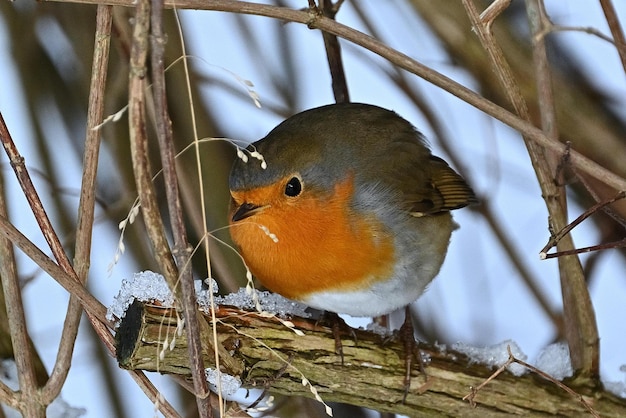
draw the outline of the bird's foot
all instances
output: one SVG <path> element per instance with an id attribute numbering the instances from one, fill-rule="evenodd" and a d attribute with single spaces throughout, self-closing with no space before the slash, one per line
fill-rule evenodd
<path id="1" fill-rule="evenodd" d="M 332 331 L 335 342 L 335 353 L 340 356 L 341 364 L 344 365 L 344 359 L 343 344 L 341 339 L 342 335 L 349 335 L 356 344 L 357 338 L 353 328 L 348 325 L 339 315 L 333 312 L 324 311 L 318 321 L 318 324 L 328 326 Z"/>
<path id="2" fill-rule="evenodd" d="M 423 376 L 427 377 L 424 365 L 424 362 L 414 335 L 414 330 L 409 306 L 407 306 L 405 310 L 405 320 L 398 332 L 398 336 L 403 345 L 405 367 L 403 403 L 405 402 L 411 385 L 411 375 L 414 360 L 418 363 L 420 372 Z"/>

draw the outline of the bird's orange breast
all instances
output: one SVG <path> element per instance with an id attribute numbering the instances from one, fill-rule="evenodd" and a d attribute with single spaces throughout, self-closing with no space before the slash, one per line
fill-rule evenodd
<path id="1" fill-rule="evenodd" d="M 392 233 L 372 215 L 365 215 L 351 209 L 350 202 L 354 189 L 353 176 L 336 185 L 327 195 L 319 196 L 304 193 L 297 199 L 276 199 L 263 211 L 242 221 L 231 223 L 231 234 L 250 270 L 268 289 L 296 300 L 320 291 L 335 291 L 339 292 L 367 288 L 374 282 L 388 279 L 394 272 L 394 242 Z M 232 193 L 236 201 L 261 202 L 269 196 L 281 196 L 280 185 L 271 185 L 266 187 Z M 276 242 L 268 235 L 268 231 L 276 236 Z"/>

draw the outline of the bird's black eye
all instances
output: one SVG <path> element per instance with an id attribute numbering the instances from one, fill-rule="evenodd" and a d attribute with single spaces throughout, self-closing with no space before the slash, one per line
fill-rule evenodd
<path id="1" fill-rule="evenodd" d="M 290 197 L 295 197 L 297 196 L 301 193 L 302 189 L 302 184 L 301 180 L 297 177 L 292 177 L 287 183 L 285 187 L 285 195 L 286 195 Z"/>

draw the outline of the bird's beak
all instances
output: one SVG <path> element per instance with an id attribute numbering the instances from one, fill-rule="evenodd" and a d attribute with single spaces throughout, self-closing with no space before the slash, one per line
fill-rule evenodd
<path id="1" fill-rule="evenodd" d="M 236 222 L 242 220 L 259 213 L 265 210 L 269 205 L 260 206 L 249 203 L 243 203 L 236 209 L 231 218 L 232 222 Z"/>

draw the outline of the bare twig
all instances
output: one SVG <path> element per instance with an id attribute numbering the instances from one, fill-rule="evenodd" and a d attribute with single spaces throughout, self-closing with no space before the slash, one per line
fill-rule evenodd
<path id="1" fill-rule="evenodd" d="M 534 366 L 522 360 L 515 357 L 511 351 L 510 346 L 507 346 L 507 350 L 509 354 L 509 359 L 513 362 L 519 364 L 523 366 L 532 372 L 538 375 L 554 384 L 572 396 L 578 399 L 583 406 L 588 410 L 590 414 L 597 418 L 600 416 L 594 409 L 586 400 L 585 398 L 557 379 Z"/>
<path id="2" fill-rule="evenodd" d="M 78 283 L 74 277 L 65 272 L 53 261 L 17 229 L 4 217 L 0 215 L 0 233 L 6 237 L 49 275 L 54 278 L 57 282 L 71 294 L 77 296 L 86 312 L 90 314 L 105 324 L 110 325 L 106 319 L 106 308 L 83 286 Z M 112 337 L 105 341 L 113 353 L 114 350 Z"/>
<path id="3" fill-rule="evenodd" d="M 137 2 L 135 22 L 131 52 L 129 91 L 129 121 L 131 153 L 135 175 L 135 180 L 141 204 L 142 214 L 155 256 L 157 262 L 179 306 L 182 297 L 178 283 L 178 270 L 175 264 L 165 235 L 165 231 L 156 199 L 156 192 L 151 180 L 152 176 L 149 161 L 145 111 L 145 91 L 147 84 L 145 79 L 147 75 L 146 62 L 148 54 L 148 42 L 150 6 L 150 0 L 142 0 Z"/>
<path id="4" fill-rule="evenodd" d="M 625 72 L 626 72 L 626 41 L 622 27 L 614 7 L 611 0 L 599 0 L 606 18 L 607 23 L 613 36 L 616 47 L 618 53 Z"/>
<path id="5" fill-rule="evenodd" d="M 1 114 L 0 115 L 0 138 L 19 182 L 32 210 L 36 220 L 62 271 L 68 275 L 82 287 L 78 278 L 48 217 L 24 163 L 24 159 L 20 154 L 12 139 Z M 81 305 L 75 300 L 75 294 L 71 293 L 63 332 L 60 344 L 58 357 L 48 383 L 44 389 L 44 393 L 49 395 L 59 390 L 68 373 L 80 318 Z M 91 322 L 103 341 L 110 341 L 110 334 L 102 324 L 98 324 L 103 321 L 94 316 L 88 315 Z M 51 401 L 55 396 L 51 397 L 43 396 L 44 400 Z M 107 345 L 112 349 L 112 343 Z M 52 388 L 51 392 L 47 388 Z"/>
<path id="6" fill-rule="evenodd" d="M 544 246 L 540 252 L 540 258 L 551 258 L 555 256 L 548 255 L 547 251 L 553 247 L 567 234 L 587 218 L 606 206 L 626 197 L 626 192 L 618 192 L 614 197 L 601 202 L 599 202 L 586 210 L 573 221 L 560 230 L 553 236 L 549 239 L 548 243 Z"/>
<path id="7" fill-rule="evenodd" d="M 100 130 L 94 129 L 102 121 L 104 112 L 104 93 L 106 88 L 107 72 L 109 60 L 109 51 L 111 34 L 112 12 L 112 7 L 99 5 L 97 13 L 95 39 L 89 102 L 87 117 L 87 122 L 81 192 L 79 204 L 75 250 L 75 266 L 77 275 L 82 283 L 86 282 L 89 269 L 95 208 L 96 182 L 100 144 Z"/>
<path id="8" fill-rule="evenodd" d="M 191 121 L 191 128 L 193 132 L 193 143 L 196 166 L 198 177 L 199 196 L 205 197 L 200 150 L 199 144 L 200 144 L 196 121 L 194 103 L 188 64 L 188 58 L 184 39 L 182 29 L 178 15 L 176 14 L 176 21 L 181 44 L 185 81 L 187 91 Z M 215 327 L 211 333 L 211 338 L 208 337 L 209 333 L 204 322 L 200 322 L 200 331 L 198 335 L 203 337 L 207 345 L 213 347 L 213 359 L 216 364 L 222 364 L 222 355 L 224 348 L 218 344 L 218 338 Z M 212 272 L 210 252 L 210 244 L 208 238 L 208 234 L 205 233 L 202 239 L 208 277 L 212 277 Z M 200 199 L 202 217 L 201 215 L 202 230 L 207 232 L 207 210 L 205 199 Z M 221 379 L 218 379 L 218 398 L 220 415 L 223 415 L 223 406 L 221 390 Z M 216 322 L 215 311 L 211 310 L 210 315 L 214 326 Z M 210 292 L 210 302 L 213 307 L 213 292 Z M 196 391 L 195 396 L 197 397 L 201 394 Z M 217 367 L 218 373 L 221 373 L 220 367 Z M 203 352 L 199 350 L 199 355 Z M 197 369 L 197 365 L 192 366 Z M 196 383 L 194 378 L 194 388 Z"/>
<path id="9" fill-rule="evenodd" d="M 556 111 L 550 70 L 544 38 L 533 37 L 533 59 L 538 101 L 541 117 L 541 126 L 546 135 L 555 141 L 559 140 L 558 124 L 556 118 Z M 550 22 L 542 3 L 536 0 L 526 0 L 527 14 L 530 21 L 533 32 L 539 31 Z M 564 187 L 554 183 L 554 189 L 559 190 L 555 197 L 559 202 L 559 211 L 565 215 L 567 206 L 566 194 Z M 557 160 L 556 154 L 541 153 L 547 164 L 549 169 L 553 173 L 558 173 Z M 559 331 L 564 331 L 562 317 L 561 319 Z M 571 263 L 576 263 L 576 260 L 572 260 Z M 547 191 L 546 187 L 541 189 Z M 523 117 L 529 117 L 527 114 Z M 582 272 L 582 268 L 578 269 Z"/>
<path id="10" fill-rule="evenodd" d="M 156 129 L 163 168 L 161 170 L 165 186 L 166 198 L 168 205 L 168 212 L 173 231 L 174 245 L 174 256 L 177 262 L 181 277 L 190 271 L 187 265 L 189 260 L 189 246 L 183 220 L 182 207 L 179 195 L 179 190 L 175 162 L 175 151 L 173 145 L 173 134 L 168 110 L 164 71 L 164 46 L 166 41 L 162 26 L 162 0 L 152 0 L 151 17 L 151 49 L 150 53 L 152 74 L 152 89 L 155 108 Z"/>
<path id="11" fill-rule="evenodd" d="M 559 135 L 556 117 L 556 112 L 550 70 L 544 38 L 533 36 L 533 58 L 541 120 L 541 127 L 548 136 L 558 142 Z M 541 0 L 526 0 L 526 5 L 528 17 L 531 22 L 531 28 L 535 33 L 540 31 L 551 23 Z M 551 163 L 554 164 L 557 160 L 556 156 L 546 156 L 552 159 Z M 565 199 L 561 198 L 561 204 L 566 204 Z M 553 166 L 552 169 L 556 171 L 556 167 Z"/>
<path id="12" fill-rule="evenodd" d="M 583 270 L 580 261 L 573 253 L 571 257 L 560 257 L 558 261 L 562 289 L 566 335 L 572 355 L 572 362 L 575 368 L 581 371 L 583 377 L 590 377 L 595 380 L 599 375 L 599 339 L 594 310 L 587 288 Z M 542 129 L 557 142 L 559 136 L 557 129 L 556 112 L 550 73 L 544 37 L 533 36 L 533 57 Z M 548 184 L 542 185 L 544 195 L 553 197 L 546 201 L 551 220 L 550 230 L 556 229 L 565 230 L 567 222 L 567 202 L 565 188 L 554 180 Z M 542 0 L 526 0 L 528 17 L 533 34 L 538 34 L 551 25 Z M 557 176 L 560 160 L 558 154 L 538 153 L 537 157 L 543 156 L 546 165 L 543 170 L 548 170 Z M 570 252 L 575 249 L 572 237 L 564 233 L 557 242 L 559 252 Z M 569 145 L 566 153 L 569 157 Z"/>
<path id="13" fill-rule="evenodd" d="M 12 139 L 4 120 L 0 113 L 0 139 L 21 187 L 35 216 L 35 218 L 55 258 L 63 270 L 67 273 L 75 276 L 73 268 L 53 227 L 29 175 L 24 163 L 24 159 L 20 154 Z"/>
<path id="14" fill-rule="evenodd" d="M 573 250 L 560 251 L 553 253 L 548 254 L 544 253 L 540 253 L 540 258 L 543 259 L 559 258 L 560 257 L 571 255 L 581 254 L 589 252 L 598 251 L 616 248 L 626 247 L 626 238 L 618 241 L 604 243 L 586 247 L 571 249 Z"/>
<path id="15" fill-rule="evenodd" d="M 486 379 L 477 386 L 475 387 L 470 387 L 470 393 L 464 396 L 462 399 L 468 401 L 472 407 L 476 406 L 475 398 L 481 390 L 498 376 L 502 373 L 514 362 L 514 358 L 510 350 L 510 346 L 506 346 L 509 352 L 509 357 L 506 362 L 495 371 Z"/>
<path id="16" fill-rule="evenodd" d="M 524 367 L 534 373 L 549 381 L 563 390 L 578 400 L 587 410 L 590 414 L 597 418 L 600 416 L 591 405 L 586 401 L 584 397 L 573 390 L 569 387 L 545 372 L 526 362 L 515 357 L 511 350 L 510 346 L 507 346 L 508 357 L 507 361 L 479 385 L 471 388 L 471 392 L 467 395 L 463 397 L 463 400 L 468 400 L 472 406 L 476 406 L 475 398 L 479 391 L 483 389 L 486 385 L 494 380 L 498 376 L 508 368 L 511 364 L 516 363 Z"/>
<path id="17" fill-rule="evenodd" d="M 162 164 L 168 210 L 174 239 L 174 255 L 178 266 L 182 297 L 181 302 L 185 319 L 185 328 L 188 344 L 190 362 L 199 416 L 203 418 L 212 416 L 212 410 L 208 398 L 209 390 L 204 367 L 202 354 L 201 335 L 198 321 L 194 285 L 189 262 L 191 253 L 184 224 L 175 164 L 175 154 L 171 124 L 167 107 L 164 70 L 164 60 L 163 56 L 165 40 L 162 27 L 162 20 L 163 0 L 152 0 L 151 17 L 151 60 L 153 88 L 153 95 L 155 103 L 156 125 Z"/>
<path id="18" fill-rule="evenodd" d="M 13 392 L 7 387 L 3 388 L 11 394 L 10 398 L 19 400 L 19 410 L 24 416 L 45 417 L 46 404 L 42 403 L 37 394 L 38 388 L 29 336 L 26 326 L 26 319 L 12 243 L 4 235 L 0 239 L 0 276 L 4 297 L 13 353 L 17 369 L 19 385 L 19 392 Z M 7 217 L 7 209 L 3 184 L 0 179 L 0 216 Z"/>
<path id="19" fill-rule="evenodd" d="M 105 324 L 106 308 L 99 303 L 87 290 L 86 288 L 78 283 L 25 237 L 11 224 L 4 217 L 0 216 L 0 233 L 5 236 L 18 247 L 46 272 L 53 277 L 71 294 L 77 297 L 83 303 L 83 307 L 92 317 L 100 319 Z M 166 417 L 171 418 L 180 418 L 180 416 L 166 400 L 162 398 L 158 391 L 142 372 L 138 371 L 132 371 L 131 375 L 138 385 Z M 115 351 L 113 338 L 109 333 L 109 337 L 104 341 L 105 345 L 111 354 Z M 5 386 L 0 384 L 0 396 L 3 396 Z"/>
<path id="20" fill-rule="evenodd" d="M 181 417 L 174 408 L 167 400 L 163 398 L 161 394 L 144 374 L 140 371 L 134 370 L 130 374 L 135 382 L 143 391 L 153 403 L 154 405 L 158 406 L 160 412 L 167 418 L 181 418 Z"/>
<path id="21" fill-rule="evenodd" d="M 337 35 L 377 54 L 403 69 L 417 75 L 526 135 L 527 138 L 555 153 L 562 154 L 565 149 L 564 144 L 554 141 L 537 128 L 527 121 L 486 99 L 473 91 L 423 64 L 371 37 L 359 31 L 322 16 L 311 16 L 310 13 L 287 8 L 241 1 L 233 2 L 229 0 L 166 0 L 165 6 L 186 9 L 214 10 L 272 17 L 282 20 L 301 23 Z M 571 158 L 572 164 L 582 172 L 586 173 L 616 190 L 626 190 L 626 180 L 572 149 Z M 107 0 L 106 4 L 132 7 L 135 3 L 131 0 Z M 77 3 L 99 4 L 101 0 L 47 0 Z"/>
<path id="22" fill-rule="evenodd" d="M 100 139 L 99 132 L 92 129 L 102 120 L 104 109 L 104 97 L 108 60 L 110 37 L 110 28 L 112 19 L 110 6 L 99 6 L 98 10 L 90 94 L 83 166 L 84 166 L 80 199 L 78 211 L 78 218 L 75 248 L 75 257 L 76 275 L 80 283 L 86 283 L 90 265 L 92 234 L 95 206 L 95 191 Z M 69 302 L 61 341 L 58 352 L 58 358 L 49 380 L 42 391 L 42 398 L 48 403 L 57 398 L 64 384 L 71 365 L 72 354 L 78 330 L 82 308 L 78 299 L 72 295 Z M 95 320 L 91 321 L 97 334 L 104 340 L 111 334 L 102 322 Z"/>
<path id="23" fill-rule="evenodd" d="M 85 138 L 85 149 L 83 159 L 83 172 L 77 218 L 74 266 L 81 283 L 86 283 L 89 271 L 90 265 L 96 196 L 96 180 L 100 147 L 100 130 L 95 128 L 101 123 L 103 118 L 109 59 L 112 17 L 112 6 L 98 5 L 96 17 L 96 25 L 90 87 L 89 104 L 87 112 L 87 122 Z M 44 397 L 52 399 L 58 395 L 63 382 L 60 378 L 48 385 L 43 393 Z M 95 322 L 102 328 L 92 335 L 110 335 L 105 324 L 99 321 Z M 114 353 L 109 345 L 106 354 L 110 356 Z M 104 353 L 103 347 L 98 346 L 98 353 Z M 110 390 L 111 397 L 118 392 Z"/>
<path id="24" fill-rule="evenodd" d="M 559 258 L 565 325 L 565 333 L 569 344 L 574 368 L 580 371 L 580 379 L 588 379 L 591 384 L 597 384 L 599 369 L 599 340 L 594 311 L 584 277 L 581 262 L 577 257 Z M 488 27 L 482 23 L 472 0 L 462 1 L 473 28 L 491 60 L 493 69 L 510 101 L 518 114 L 525 120 L 530 121 L 528 109 L 510 68 L 497 42 Z M 565 209 L 561 204 L 555 182 L 549 156 L 551 154 L 542 145 L 531 140 L 524 131 L 523 136 L 548 210 L 551 229 L 560 229 L 567 223 Z M 568 234 L 559 244 L 564 250 L 574 249 L 573 242 Z M 540 24 L 532 20 L 533 31 L 537 31 Z M 557 142 L 553 137 L 551 142 Z M 532 16 L 538 16 L 538 12 Z"/>
<path id="25" fill-rule="evenodd" d="M 551 23 L 550 25 L 546 27 L 540 32 L 535 35 L 535 37 L 544 37 L 550 33 L 555 32 L 580 32 L 589 34 L 597 37 L 603 40 L 612 44 L 615 44 L 611 38 L 600 31 L 596 28 L 592 27 L 572 26 L 555 25 Z"/>
<path id="26" fill-rule="evenodd" d="M 17 396 L 15 396 L 15 392 L 12 391 L 4 382 L 0 382 L 0 401 L 4 404 L 10 407 L 15 409 L 19 409 L 19 400 Z"/>
<path id="27" fill-rule="evenodd" d="M 336 35 L 324 31 L 322 32 L 332 83 L 332 89 L 336 103 L 350 102 L 349 92 L 345 75 L 340 45 Z M 332 0 L 319 0 L 319 10 L 315 5 L 314 1 L 310 0 L 309 5 L 313 13 L 321 14 L 330 19 L 334 20 L 343 0 L 338 1 L 334 4 Z"/>
<path id="28" fill-rule="evenodd" d="M 488 27 L 490 27 L 497 17 L 505 10 L 510 6 L 512 0 L 494 0 L 479 16 L 480 20 Z"/>

